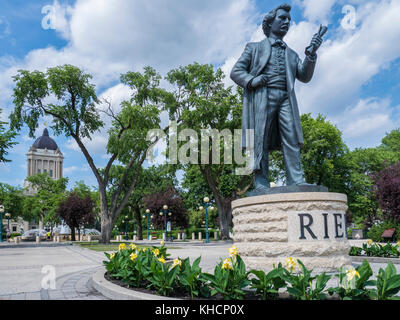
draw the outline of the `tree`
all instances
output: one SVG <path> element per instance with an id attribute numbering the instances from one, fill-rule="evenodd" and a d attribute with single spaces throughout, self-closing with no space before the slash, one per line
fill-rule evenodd
<path id="1" fill-rule="evenodd" d="M 96 190 L 88 186 L 83 182 L 85 181 L 77 181 L 71 191 L 77 193 L 79 197 L 83 198 L 87 196 L 87 195 L 92 199 L 94 203 L 93 214 L 94 222 L 93 224 L 89 224 L 88 227 L 91 228 L 100 229 L 101 223 L 101 216 L 99 215 L 100 209 L 100 201 L 99 192 Z"/>
<path id="2" fill-rule="evenodd" d="M 374 183 L 373 178 L 374 174 L 384 169 L 385 165 L 387 166 L 395 163 L 398 157 L 395 153 L 380 146 L 376 147 L 377 148 L 356 149 L 345 155 L 346 161 L 348 164 L 347 191 L 349 211 L 353 221 L 358 224 L 364 224 L 365 229 L 373 225 L 371 224 L 377 217 L 379 207 L 373 188 Z"/>
<path id="3" fill-rule="evenodd" d="M 400 163 L 396 164 L 388 167 L 379 172 L 374 175 L 375 189 L 375 193 L 380 207 L 383 213 L 385 220 L 389 220 L 393 221 L 400 222 Z"/>
<path id="4" fill-rule="evenodd" d="M 382 140 L 381 148 L 394 152 L 396 152 L 399 157 L 400 157 L 400 128 L 393 130 L 385 136 Z"/>
<path id="5" fill-rule="evenodd" d="M 43 173 L 29 176 L 27 180 L 29 187 L 37 192 L 31 196 L 26 196 L 24 204 L 24 208 L 25 216 L 28 217 L 43 220 L 44 225 L 49 222 L 54 223 L 58 223 L 59 221 L 57 211 L 60 201 L 64 199 L 66 195 L 66 187 L 68 182 L 68 178 L 62 178 L 55 180 L 50 177 L 48 173 Z"/>
<path id="6" fill-rule="evenodd" d="M 147 132 L 151 129 L 158 129 L 160 121 L 159 116 L 160 112 L 159 101 L 164 91 L 158 88 L 160 77 L 152 68 L 146 67 L 143 74 L 136 72 L 129 72 L 121 76 L 121 82 L 131 88 L 133 93 L 130 100 L 122 102 L 120 113 L 115 113 L 110 102 L 106 102 L 109 108 L 103 112 L 112 120 L 112 127 L 108 132 L 107 152 L 110 157 L 103 171 L 96 166 L 92 157 L 84 143 L 85 139 L 89 139 L 104 126 L 97 106 L 100 102 L 96 94 L 94 85 L 90 83 L 91 75 L 84 72 L 78 68 L 70 65 L 65 65 L 47 69 L 47 72 L 20 70 L 14 78 L 16 85 L 14 89 L 14 110 L 10 117 L 12 129 L 20 130 L 24 123 L 28 125 L 32 138 L 40 117 L 51 116 L 53 124 L 51 127 L 57 135 L 63 134 L 76 142 L 84 156 L 97 181 L 100 198 L 101 222 L 101 242 L 110 243 L 112 229 L 117 218 L 128 202 L 130 195 L 137 185 L 137 179 L 142 165 L 146 158 L 147 151 L 158 139 L 147 141 Z M 124 172 L 118 186 L 108 196 L 109 176 L 110 170 L 115 161 L 119 161 L 124 167 Z M 122 199 L 120 197 L 130 170 L 136 173 Z M 49 96 L 56 98 L 57 103 L 47 103 Z"/>
<path id="7" fill-rule="evenodd" d="M 57 212 L 61 219 L 70 227 L 71 231 L 71 240 L 75 242 L 75 228 L 79 228 L 84 224 L 89 223 L 93 223 L 93 214 L 94 202 L 88 194 L 82 198 L 75 192 L 71 192 L 66 199 L 60 202 Z"/>
<path id="8" fill-rule="evenodd" d="M 339 129 L 320 114 L 315 119 L 311 117 L 311 114 L 303 114 L 301 117 L 301 123 L 303 131 L 304 141 L 304 145 L 301 151 L 301 161 L 305 179 L 307 183 L 326 186 L 332 192 L 338 192 L 347 193 L 345 182 L 348 174 L 348 165 L 344 157 L 349 151 L 342 139 L 342 134 Z M 274 152 L 272 158 L 272 167 L 276 168 L 275 177 L 279 180 L 284 180 L 284 168 L 282 152 Z"/>
<path id="9" fill-rule="evenodd" d="M 128 202 L 128 206 L 123 210 L 120 216 L 124 217 L 135 218 L 139 240 L 143 240 L 142 233 L 142 215 L 146 209 L 143 198 L 153 193 L 163 191 L 172 185 L 177 185 L 174 168 L 172 166 L 164 165 L 159 166 L 154 166 L 146 168 L 142 168 L 139 173 L 137 185 L 131 194 Z M 109 174 L 111 187 L 109 188 L 117 188 L 124 172 L 123 167 L 115 165 L 111 169 Z M 129 188 L 130 183 L 135 176 L 135 173 L 132 169 L 128 174 L 125 184 L 121 193 L 121 197 L 123 197 Z M 117 221 L 117 224 L 123 220 L 125 220 L 122 218 Z"/>
<path id="10" fill-rule="evenodd" d="M 18 217 L 22 216 L 21 214 L 23 210 L 24 200 L 23 190 L 19 188 L 6 184 L 0 183 L 0 202 L 4 207 L 6 212 L 10 213 L 11 219 L 15 219 Z"/>
<path id="11" fill-rule="evenodd" d="M 172 215 L 167 217 L 167 220 L 171 221 L 173 225 L 184 228 L 188 226 L 188 219 L 187 210 L 184 205 L 184 203 L 177 190 L 172 186 L 160 192 L 156 192 L 147 196 L 143 200 L 145 205 L 150 211 L 153 215 L 152 222 L 155 227 L 161 229 L 165 228 L 165 217 L 159 214 L 163 209 L 164 204 L 168 206 L 168 211 L 172 213 Z"/>
<path id="12" fill-rule="evenodd" d="M 3 162 L 7 162 L 11 161 L 5 158 L 5 157 L 8 153 L 7 149 L 18 143 L 12 140 L 16 137 L 16 132 L 12 130 L 7 130 L 6 132 L 5 125 L 8 123 L 0 121 L 0 163 Z M 0 108 L 0 119 L 2 111 Z"/>
<path id="13" fill-rule="evenodd" d="M 217 133 L 227 132 L 233 135 L 235 129 L 241 128 L 241 114 L 242 110 L 241 97 L 241 89 L 234 95 L 231 87 L 226 88 L 223 81 L 224 75 L 221 69 L 214 70 L 213 65 L 202 65 L 195 63 L 190 65 L 171 70 L 166 78 L 174 87 L 174 91 L 165 97 L 165 106 L 171 120 L 177 122 L 178 130 L 189 129 L 194 130 L 199 138 L 202 129 L 218 131 Z M 191 168 L 196 167 L 207 184 L 218 209 L 221 235 L 223 239 L 229 239 L 229 228 L 232 223 L 232 214 L 231 201 L 241 196 L 251 186 L 251 175 L 236 175 L 235 169 L 239 167 L 234 158 L 231 162 L 224 158 L 224 152 L 221 152 L 219 159 L 212 147 L 212 143 L 209 143 L 208 156 L 203 160 L 200 153 L 195 150 L 199 150 L 205 146 L 197 144 L 191 147 L 189 151 L 197 161 L 194 163 L 180 164 L 180 168 L 187 172 Z M 234 140 L 224 139 L 222 134 L 214 139 L 217 146 L 230 146 L 233 150 Z M 182 141 L 177 145 L 180 148 L 194 142 Z M 171 152 L 174 152 L 169 145 L 168 156 L 172 158 Z M 202 198 L 206 195 L 198 195 Z"/>

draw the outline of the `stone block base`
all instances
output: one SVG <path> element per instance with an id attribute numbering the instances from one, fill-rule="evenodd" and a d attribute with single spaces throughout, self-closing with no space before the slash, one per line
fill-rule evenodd
<path id="1" fill-rule="evenodd" d="M 243 198 L 232 202 L 232 209 L 234 228 L 234 244 L 239 250 L 241 256 L 249 269 L 259 269 L 267 271 L 271 269 L 280 262 L 284 264 L 286 258 L 291 257 L 301 260 L 307 268 L 317 271 L 334 272 L 339 268 L 351 265 L 349 254 L 350 246 L 346 236 L 345 213 L 347 209 L 347 196 L 342 194 L 325 192 L 302 192 L 296 193 L 273 194 Z"/>

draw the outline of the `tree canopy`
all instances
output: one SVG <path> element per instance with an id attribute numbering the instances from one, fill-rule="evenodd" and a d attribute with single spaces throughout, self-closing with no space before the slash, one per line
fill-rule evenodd
<path id="1" fill-rule="evenodd" d="M 14 145 L 18 143 L 14 141 L 15 135 L 16 137 L 16 132 L 12 130 L 6 130 L 6 129 L 5 125 L 8 123 L 0 121 L 0 163 L 3 162 L 7 162 L 11 161 L 5 158 L 8 153 L 8 149 L 12 147 Z M 0 108 L 0 120 L 1 118 L 2 108 L 1 110 Z"/>
<path id="2" fill-rule="evenodd" d="M 132 192 L 137 184 L 137 179 L 146 156 L 148 148 L 158 140 L 146 140 L 148 130 L 159 128 L 160 122 L 159 116 L 160 110 L 158 104 L 163 91 L 158 88 L 160 77 L 152 68 L 146 67 L 143 73 L 135 72 L 129 72 L 121 76 L 121 82 L 132 90 L 132 95 L 130 100 L 122 102 L 120 112 L 115 113 L 110 102 L 104 112 L 112 121 L 112 127 L 109 131 L 107 150 L 109 159 L 105 168 L 97 167 L 84 142 L 84 138 L 91 139 L 94 133 L 104 127 L 104 123 L 101 119 L 98 106 L 100 102 L 96 94 L 94 85 L 90 83 L 92 76 L 72 65 L 65 65 L 47 69 L 47 72 L 20 70 L 14 78 L 15 83 L 14 94 L 14 110 L 10 117 L 12 129 L 20 130 L 24 122 L 29 128 L 29 134 L 33 137 L 35 130 L 38 126 L 39 119 L 44 116 L 52 116 L 52 128 L 56 135 L 63 134 L 68 137 L 72 137 L 79 147 L 97 180 L 100 197 L 102 242 L 110 242 L 112 228 L 118 216 L 126 205 Z M 108 196 L 109 176 L 110 169 L 117 159 L 123 165 L 125 170 L 116 189 Z M 124 196 L 120 198 L 124 186 L 130 170 L 136 170 L 136 174 Z M 50 97 L 57 102 L 48 102 Z"/>

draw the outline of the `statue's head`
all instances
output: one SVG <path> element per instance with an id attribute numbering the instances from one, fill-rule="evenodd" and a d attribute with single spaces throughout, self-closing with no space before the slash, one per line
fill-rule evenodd
<path id="1" fill-rule="evenodd" d="M 291 17 L 290 15 L 291 7 L 289 4 L 283 4 L 272 10 L 264 17 L 263 21 L 263 25 L 262 25 L 264 33 L 268 38 L 272 32 L 275 35 L 283 38 L 287 33 L 289 29 L 290 25 Z"/>

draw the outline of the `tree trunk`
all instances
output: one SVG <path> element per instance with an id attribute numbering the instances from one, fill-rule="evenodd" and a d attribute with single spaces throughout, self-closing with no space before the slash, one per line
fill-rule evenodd
<path id="1" fill-rule="evenodd" d="M 112 227 L 113 227 L 112 222 L 109 218 L 107 214 L 103 214 L 102 212 L 101 227 L 101 238 L 99 242 L 105 244 L 109 244 L 111 239 Z"/>
<path id="2" fill-rule="evenodd" d="M 137 230 L 138 240 L 143 240 L 143 237 L 142 232 L 143 234 L 142 227 L 142 217 L 140 212 L 140 208 L 136 207 L 135 210 L 135 216 L 137 223 Z"/>
<path id="3" fill-rule="evenodd" d="M 221 239 L 224 240 L 229 240 L 230 238 L 230 227 L 232 224 L 231 202 L 231 201 L 232 200 L 218 197 L 215 197 L 218 210 Z"/>
<path id="4" fill-rule="evenodd" d="M 75 226 L 70 226 L 71 232 L 71 241 L 76 241 L 75 238 Z"/>

